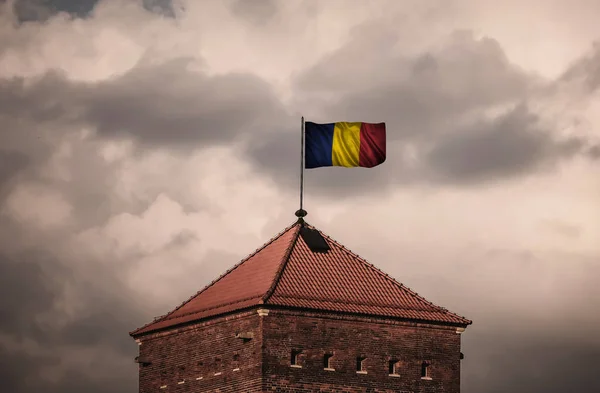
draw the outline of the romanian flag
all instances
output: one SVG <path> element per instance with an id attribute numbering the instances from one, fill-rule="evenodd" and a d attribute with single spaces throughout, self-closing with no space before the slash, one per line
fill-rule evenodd
<path id="1" fill-rule="evenodd" d="M 342 122 L 323 124 L 319 124 L 311 122 L 305 122 L 305 168 L 315 168 L 327 166 L 358 167 L 364 167 L 371 168 L 384 162 L 386 158 L 386 132 L 385 123 L 374 124 L 361 122 Z"/>

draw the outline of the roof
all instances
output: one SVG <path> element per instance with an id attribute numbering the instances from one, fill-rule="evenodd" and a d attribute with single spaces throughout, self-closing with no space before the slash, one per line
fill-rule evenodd
<path id="1" fill-rule="evenodd" d="M 428 301 L 312 226 L 300 220 L 286 229 L 171 312 L 130 333 L 135 336 L 211 317 L 260 305 L 269 305 L 325 311 L 397 318 L 417 321 L 465 326 L 471 324 L 470 320 L 453 313 Z M 303 227 L 317 232 L 326 242 L 327 251 L 317 250 L 309 237 L 300 235 Z"/>

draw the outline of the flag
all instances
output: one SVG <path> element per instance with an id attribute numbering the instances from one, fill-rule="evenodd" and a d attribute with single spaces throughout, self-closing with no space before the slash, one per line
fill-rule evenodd
<path id="1" fill-rule="evenodd" d="M 305 168 L 315 168 L 328 166 L 359 167 L 371 168 L 384 162 L 386 158 L 386 132 L 385 123 L 343 122 L 321 124 L 310 122 L 305 122 Z"/>

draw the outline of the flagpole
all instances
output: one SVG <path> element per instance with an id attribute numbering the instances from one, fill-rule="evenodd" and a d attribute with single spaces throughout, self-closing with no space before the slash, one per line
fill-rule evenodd
<path id="1" fill-rule="evenodd" d="M 305 138 L 305 127 L 304 118 L 302 115 L 301 120 L 301 149 L 300 172 L 300 208 L 295 214 L 298 218 L 300 222 L 303 222 L 303 217 L 307 216 L 307 212 L 303 209 L 303 200 L 304 178 L 304 160 L 305 156 L 304 152 Z"/>

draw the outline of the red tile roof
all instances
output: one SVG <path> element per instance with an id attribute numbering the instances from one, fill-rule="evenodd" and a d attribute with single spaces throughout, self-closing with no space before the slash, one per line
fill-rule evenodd
<path id="1" fill-rule="evenodd" d="M 130 335 L 135 336 L 218 315 L 262 304 L 308 309 L 399 318 L 411 320 L 465 326 L 471 324 L 470 320 L 459 316 L 429 302 L 321 232 L 330 248 L 326 253 L 312 252 L 300 235 L 301 224 L 296 222 L 173 311 L 134 331 Z M 303 224 L 313 229 L 309 224 Z"/>

